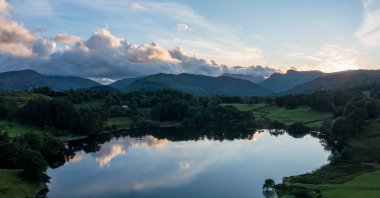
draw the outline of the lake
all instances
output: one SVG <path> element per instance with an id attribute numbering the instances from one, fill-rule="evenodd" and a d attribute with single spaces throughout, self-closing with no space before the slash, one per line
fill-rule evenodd
<path id="1" fill-rule="evenodd" d="M 116 134 L 107 134 L 70 142 L 69 146 L 73 151 L 68 161 L 58 168 L 48 170 L 48 175 L 52 177 L 48 187 L 49 188 L 48 197 L 205 197 L 264 197 L 261 189 L 263 182 L 266 178 L 271 178 L 280 183 L 283 177 L 305 173 L 314 170 L 327 163 L 330 152 L 324 149 L 318 139 L 308 135 L 295 138 L 286 133 L 275 136 L 265 130 L 225 135 L 230 133 L 217 133 L 211 130 L 206 133 L 201 132 L 195 129 L 183 132 L 176 129 L 167 129 L 159 132 L 152 130 L 147 130 L 143 132 L 124 132 Z"/>

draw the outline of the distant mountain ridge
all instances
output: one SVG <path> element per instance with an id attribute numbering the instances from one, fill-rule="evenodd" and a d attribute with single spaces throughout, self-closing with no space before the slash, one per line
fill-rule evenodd
<path id="1" fill-rule="evenodd" d="M 348 71 L 345 71 L 332 73 L 322 76 L 311 81 L 295 87 L 285 92 L 285 94 L 293 94 L 306 93 L 310 93 L 321 90 L 343 90 L 357 88 L 362 88 L 366 86 L 380 85 L 380 70 L 352 70 Z"/>
<path id="2" fill-rule="evenodd" d="M 94 81 L 85 78 L 70 76 L 51 76 L 43 75 L 33 70 L 20 70 L 18 71 L 12 71 L 0 73 L 0 90 L 7 90 L 18 91 L 27 90 L 35 88 L 44 86 L 48 86 L 54 90 L 64 90 L 72 88 L 74 89 L 83 88 L 89 88 L 94 86 L 98 86 L 101 84 Z"/>
<path id="3" fill-rule="evenodd" d="M 265 80 L 266 79 L 262 76 L 256 76 L 241 74 L 224 73 L 222 76 L 226 76 L 240 79 L 248 80 L 254 83 L 259 83 Z"/>
<path id="4" fill-rule="evenodd" d="M 308 82 L 317 78 L 321 76 L 325 75 L 325 73 L 318 71 L 302 71 L 288 70 L 285 74 L 280 73 L 276 73 L 272 74 L 269 78 L 265 80 L 258 84 L 260 85 L 266 89 L 271 91 L 275 93 L 278 93 L 286 91 L 295 87 L 301 84 Z"/>
<path id="5" fill-rule="evenodd" d="M 201 75 L 189 74 L 186 73 L 177 75 L 173 74 L 163 74 L 161 73 L 143 77 L 136 79 L 132 82 L 126 79 L 118 81 L 110 85 L 115 87 L 120 86 L 125 81 L 125 90 L 130 91 L 137 90 L 141 90 L 154 91 L 164 89 L 174 89 L 198 95 L 226 95 L 249 96 L 266 96 L 271 94 L 271 92 L 252 82 L 247 80 L 239 79 L 225 76 L 215 77 Z"/>
<path id="6" fill-rule="evenodd" d="M 380 86 L 380 70 L 357 70 L 338 72 L 326 74 L 318 71 L 302 71 L 302 72 L 291 70 L 284 74 L 274 74 L 269 78 L 258 84 L 238 77 L 245 77 L 244 75 L 236 77 L 222 76 L 216 77 L 191 74 L 165 74 L 161 73 L 143 77 L 122 79 L 108 85 L 104 85 L 89 79 L 71 76 L 52 76 L 44 75 L 32 70 L 20 70 L 0 73 L 0 90 L 19 91 L 28 90 L 43 86 L 48 86 L 55 90 L 66 90 L 71 88 L 76 89 L 82 88 L 101 91 L 105 90 L 113 92 L 141 90 L 154 91 L 164 89 L 175 89 L 197 95 L 220 95 L 243 96 L 266 96 L 282 94 L 295 94 L 310 93 L 321 90 L 342 90 L 355 88 L 366 89 L 363 87 Z"/>

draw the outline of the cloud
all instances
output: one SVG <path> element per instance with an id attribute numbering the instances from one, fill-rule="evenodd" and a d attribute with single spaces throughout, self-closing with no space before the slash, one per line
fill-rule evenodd
<path id="1" fill-rule="evenodd" d="M 134 2 L 130 4 L 131 9 L 134 11 L 142 11 L 148 9 L 146 8 L 141 4 L 137 2 Z"/>
<path id="2" fill-rule="evenodd" d="M 191 162 L 189 161 L 181 161 L 177 163 L 179 164 L 178 165 L 181 170 L 185 170 L 190 168 L 191 164 Z"/>
<path id="3" fill-rule="evenodd" d="M 182 23 L 178 24 L 177 25 L 177 30 L 180 31 L 188 31 L 189 29 L 189 25 Z"/>
<path id="4" fill-rule="evenodd" d="M 268 77 L 272 74 L 278 71 L 277 70 L 272 68 L 271 68 L 258 65 L 256 66 L 238 66 L 230 67 L 224 66 L 223 69 L 223 73 L 242 74 L 256 76 L 261 76 Z"/>
<path id="5" fill-rule="evenodd" d="M 88 39 L 84 39 L 64 33 L 57 34 L 52 38 L 43 38 L 34 34 L 22 25 L 9 19 L 9 6 L 4 0 L 0 0 L 0 72 L 10 70 L 29 69 L 33 69 L 44 74 L 57 75 L 71 75 L 80 76 L 107 82 L 111 82 L 116 79 L 149 75 L 159 73 L 171 73 L 175 74 L 184 73 L 200 74 L 205 75 L 218 76 L 225 72 L 234 73 L 242 73 L 258 75 L 263 75 L 267 76 L 274 71 L 273 69 L 253 66 L 247 67 L 230 67 L 223 65 L 219 65 L 215 61 L 188 55 L 183 48 L 179 47 L 169 50 L 154 42 L 150 44 L 140 44 L 128 43 L 125 38 L 112 34 L 109 29 L 105 28 L 100 29 L 91 35 Z M 180 11 L 172 8 L 173 4 L 157 3 L 149 3 L 147 4 L 141 4 L 145 9 L 157 12 L 163 12 L 159 10 L 166 8 L 165 15 L 179 14 L 187 19 L 194 19 L 198 27 L 208 28 L 210 24 L 206 22 L 187 7 L 175 4 L 174 8 L 180 8 Z M 193 44 L 206 49 L 207 45 L 211 50 L 218 51 L 221 56 L 226 57 L 233 57 L 240 54 L 241 59 L 259 58 L 262 57 L 261 50 L 254 48 L 245 48 L 242 56 L 239 51 L 235 54 L 231 51 L 235 48 L 236 42 L 232 41 L 229 46 L 215 47 L 215 45 L 201 41 L 194 41 Z M 189 29 L 188 23 L 180 23 L 179 26 L 183 31 Z M 57 43 L 61 43 L 65 44 L 63 48 L 57 48 Z M 228 49 L 229 52 L 221 48 Z"/>
<path id="6" fill-rule="evenodd" d="M 56 48 L 56 43 L 53 41 L 45 39 L 38 39 L 34 44 L 32 50 L 34 54 L 42 58 L 46 58 L 51 55 L 51 54 L 55 52 Z"/>
<path id="7" fill-rule="evenodd" d="M 164 148 L 168 143 L 168 139 L 158 139 L 150 135 L 139 138 L 130 138 L 128 137 L 124 139 L 114 139 L 102 145 L 101 149 L 97 152 L 91 154 L 99 164 L 100 168 L 110 164 L 112 160 L 121 155 L 125 155 L 129 147 L 136 148 L 141 148 L 145 150 L 159 150 Z M 76 160 L 75 156 L 72 160 Z"/>
<path id="8" fill-rule="evenodd" d="M 241 36 L 238 31 L 242 31 L 234 27 L 227 26 L 219 21 L 215 21 L 207 20 L 192 8 L 184 3 L 153 1 L 141 1 L 133 3 L 122 0 L 104 1 L 94 1 L 90 4 L 83 0 L 77 0 L 73 3 L 80 6 L 90 7 L 100 13 L 109 14 L 115 19 L 124 18 L 123 23 L 111 22 L 111 26 L 119 31 L 130 32 L 134 31 L 143 32 L 143 34 L 139 35 L 139 39 L 143 39 L 156 42 L 167 49 L 172 49 L 179 46 L 187 50 L 189 54 L 196 54 L 201 58 L 209 60 L 216 60 L 220 63 L 231 65 L 242 65 L 246 66 L 254 64 L 259 64 L 263 65 L 267 64 L 266 58 L 256 45 L 256 43 L 249 42 Z M 162 23 L 171 24 L 184 24 L 178 29 L 185 30 L 184 25 L 187 25 L 191 31 L 187 34 L 183 34 L 183 31 L 174 31 L 170 28 L 166 28 Z M 137 8 L 142 7 L 145 12 L 127 12 L 130 10 L 135 11 L 143 9 L 131 9 L 131 7 Z M 245 31 L 240 33 L 247 34 Z M 256 34 L 257 37 L 261 36 Z"/>
<path id="9" fill-rule="evenodd" d="M 58 35 L 54 36 L 52 40 L 57 43 L 73 43 L 81 41 L 81 38 L 77 36 L 72 36 L 65 34 L 56 34 Z"/>
<path id="10" fill-rule="evenodd" d="M 365 0 L 363 1 L 364 13 L 364 18 L 361 25 L 360 26 L 355 35 L 359 40 L 362 43 L 367 46 L 380 46 L 380 1 L 374 0 Z"/>
<path id="11" fill-rule="evenodd" d="M 8 12 L 9 6 L 6 2 L 5 0 L 0 0 L 0 16 L 3 17 L 8 15 Z"/>
<path id="12" fill-rule="evenodd" d="M 116 157 L 120 155 L 124 155 L 126 152 L 124 144 L 124 142 L 120 141 L 114 141 L 113 143 L 109 142 L 103 145 L 100 151 L 99 151 L 95 153 L 91 154 L 99 164 L 100 167 L 102 167 L 108 164 Z"/>
<path id="13" fill-rule="evenodd" d="M 24 57 L 32 55 L 32 51 L 31 46 L 36 41 L 36 37 L 27 29 L 23 25 L 13 21 L 9 20 L 9 6 L 5 0 L 0 0 L 0 53 L 7 53 L 16 56 L 20 56 Z"/>
<path id="14" fill-rule="evenodd" d="M 312 49 L 306 49 L 301 52 L 292 52 L 287 56 L 294 61 L 300 63 L 304 63 L 297 66 L 292 66 L 300 70 L 319 70 L 329 72 L 333 72 L 352 69 L 359 69 L 358 58 L 360 54 L 355 48 L 351 48 L 346 46 L 342 46 L 335 44 L 323 44 L 320 48 Z"/>
<path id="15" fill-rule="evenodd" d="M 131 61 L 138 62 L 146 62 L 155 61 L 173 63 L 177 62 L 176 60 L 172 58 L 168 51 L 160 46 L 156 43 L 149 44 L 151 45 L 146 44 L 140 45 L 136 45 L 136 44 L 128 46 L 126 56 L 127 54 L 127 58 Z"/>
<path id="16" fill-rule="evenodd" d="M 0 62 L 4 64 L 3 70 L 20 68 L 21 65 L 23 69 L 33 69 L 45 74 L 60 75 L 78 75 L 95 79 L 115 79 L 127 77 L 133 77 L 161 73 L 188 73 L 218 76 L 225 72 L 254 74 L 257 75 L 269 75 L 268 72 L 273 74 L 273 69 L 261 67 L 229 67 L 219 65 L 213 61 L 209 61 L 193 56 L 188 56 L 182 48 L 178 47 L 172 50 L 166 50 L 157 43 L 145 44 L 130 44 L 123 38 L 113 35 L 108 29 L 102 28 L 93 34 L 89 39 L 71 44 L 67 44 L 62 50 L 57 50 L 55 39 L 52 40 L 37 38 L 29 50 L 29 56 L 22 58 L 14 58 L 10 59 L 0 55 Z M 67 37 L 61 35 L 60 41 Z M 23 49 L 15 46 L 18 50 Z"/>

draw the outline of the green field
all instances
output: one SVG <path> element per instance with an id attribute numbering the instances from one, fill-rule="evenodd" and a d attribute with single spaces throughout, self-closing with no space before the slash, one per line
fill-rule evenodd
<path id="1" fill-rule="evenodd" d="M 15 121 L 1 120 L 0 121 L 0 130 L 1 128 L 3 132 L 4 131 L 8 132 L 8 136 L 12 138 L 31 132 L 52 133 L 51 132 L 53 131 L 43 129 L 36 127 L 25 125 Z"/>
<path id="2" fill-rule="evenodd" d="M 308 126 L 313 128 L 317 128 L 321 126 L 323 121 L 329 119 L 330 113 L 314 111 L 309 107 L 300 107 L 292 109 L 274 106 L 274 105 L 269 106 L 262 103 L 257 104 L 222 104 L 225 105 L 231 105 L 235 107 L 241 111 L 248 111 L 252 112 L 253 116 L 256 118 L 268 119 L 272 121 L 277 121 L 282 123 L 286 125 L 289 125 L 296 122 L 302 122 Z"/>
<path id="3" fill-rule="evenodd" d="M 339 184 L 335 184 L 313 185 L 299 185 L 302 186 L 312 188 L 317 188 L 321 190 L 323 197 L 330 198 L 356 198 L 360 197 L 371 198 L 376 198 L 380 197 L 380 170 L 377 171 L 366 173 L 356 177 L 350 181 Z"/>
<path id="4" fill-rule="evenodd" d="M 46 184 L 42 183 L 36 184 L 25 181 L 20 175 L 22 170 L 15 169 L 9 170 L 11 169 L 0 169 L 0 197 L 5 198 L 13 198 L 30 197 L 34 197 L 39 190 L 44 188 Z"/>
<path id="5" fill-rule="evenodd" d="M 119 117 L 117 118 L 112 118 L 108 119 L 108 121 L 106 123 L 107 126 L 110 126 L 114 125 L 118 128 L 129 128 L 131 126 L 132 120 L 128 117 Z"/>

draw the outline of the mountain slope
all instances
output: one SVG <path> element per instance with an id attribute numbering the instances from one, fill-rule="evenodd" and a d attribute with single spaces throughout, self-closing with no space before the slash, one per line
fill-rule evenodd
<path id="1" fill-rule="evenodd" d="M 0 90 L 7 90 L 18 91 L 27 90 L 43 86 L 48 86 L 55 90 L 61 90 L 73 88 L 74 89 L 83 88 L 87 88 L 100 85 L 100 84 L 94 81 L 85 78 L 66 76 L 45 76 L 33 70 L 21 70 L 19 71 L 12 71 L 8 72 L 0 73 Z"/>
<path id="2" fill-rule="evenodd" d="M 343 90 L 355 88 L 362 88 L 368 86 L 372 86 L 372 88 L 374 84 L 380 85 L 380 70 L 354 70 L 350 71 L 347 71 L 332 73 L 318 78 L 311 81 L 298 86 L 286 92 L 287 93 L 292 94 L 305 93 L 309 93 L 320 90 Z"/>
<path id="3" fill-rule="evenodd" d="M 213 77 L 200 75 L 186 74 L 181 74 L 177 75 L 171 74 L 154 74 L 156 75 L 147 76 L 136 80 L 127 87 L 128 91 L 139 90 L 144 90 L 153 91 L 163 89 L 175 89 L 198 95 L 227 95 L 250 96 L 259 96 L 270 95 L 271 93 L 260 86 L 247 80 L 238 79 L 224 76 L 218 77 Z"/>
<path id="4" fill-rule="evenodd" d="M 298 85 L 308 82 L 317 78 L 324 75 L 325 74 L 319 71 L 302 71 L 288 70 L 286 74 L 276 73 L 272 74 L 269 78 L 258 84 L 260 85 L 266 89 L 271 91 L 275 93 L 279 93 L 290 89 Z"/>
<path id="5" fill-rule="evenodd" d="M 127 79 L 122 79 L 114 82 L 108 85 L 109 86 L 117 89 L 123 91 L 125 91 L 129 85 L 136 81 L 139 78 L 125 78 Z"/>
<path id="6" fill-rule="evenodd" d="M 47 82 L 43 80 L 43 76 L 40 74 L 32 70 L 22 70 L 20 71 L 12 71 L 8 72 L 0 73 L 0 90 L 23 90 L 30 89 L 43 86 L 47 86 L 48 84 Z"/>
<path id="7" fill-rule="evenodd" d="M 99 86 L 100 84 L 96 82 L 85 78 L 69 76 L 44 76 L 43 78 L 47 83 L 50 88 L 57 90 L 66 90 L 71 88 L 75 89 L 82 88 L 88 88 L 96 86 Z"/>
<path id="8" fill-rule="evenodd" d="M 248 80 L 254 83 L 259 83 L 265 80 L 266 79 L 262 76 L 254 76 L 250 75 L 238 74 L 225 73 L 221 76 L 227 76 L 229 77 L 241 79 Z"/>

